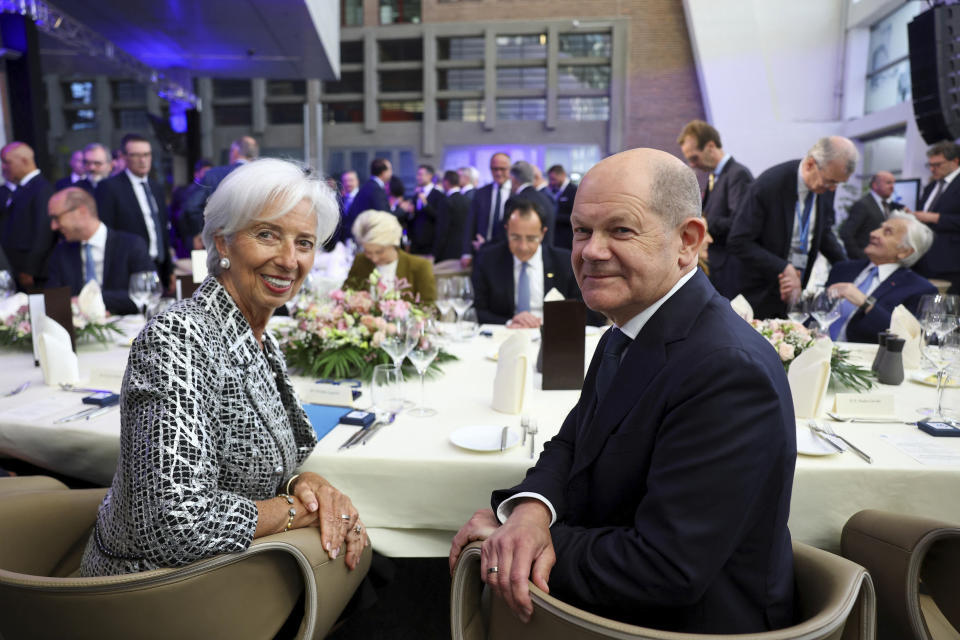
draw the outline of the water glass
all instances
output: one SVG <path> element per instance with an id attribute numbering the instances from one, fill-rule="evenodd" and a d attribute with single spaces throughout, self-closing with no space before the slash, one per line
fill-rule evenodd
<path id="1" fill-rule="evenodd" d="M 453 308 L 454 287 L 453 278 L 448 277 L 437 278 L 437 299 L 435 303 L 440 314 L 441 321 Z"/>
<path id="2" fill-rule="evenodd" d="M 476 310 L 472 308 L 468 308 L 463 314 L 461 318 L 460 327 L 458 334 L 460 340 L 469 340 L 477 336 L 480 329 L 480 325 L 478 321 Z"/>
<path id="3" fill-rule="evenodd" d="M 787 313 L 788 318 L 794 321 L 802 324 L 806 321 L 810 314 L 809 309 L 811 301 L 810 297 L 806 296 L 801 292 L 797 292 L 788 304 Z"/>
<path id="4" fill-rule="evenodd" d="M 134 303 L 140 312 L 146 316 L 147 309 L 151 302 L 159 301 L 162 294 L 162 289 L 159 277 L 155 271 L 143 271 L 131 274 L 129 281 L 129 286 L 128 293 L 130 298 Z"/>
<path id="5" fill-rule="evenodd" d="M 452 300 L 452 305 L 455 312 L 457 323 L 465 311 L 473 305 L 474 295 L 471 281 L 468 276 L 457 276 L 451 279 L 454 288 Z"/>
<path id="6" fill-rule="evenodd" d="M 948 370 L 957 366 L 960 361 L 960 298 L 955 295 L 936 294 L 922 297 L 918 306 L 918 318 L 921 325 L 921 346 L 923 356 L 934 366 L 937 376 L 937 408 L 923 407 L 918 410 L 920 414 L 930 416 L 937 420 L 948 421 L 942 408 L 942 398 L 945 380 Z"/>
<path id="7" fill-rule="evenodd" d="M 839 308 L 840 300 L 828 291 L 830 290 L 823 289 L 818 291 L 810 303 L 809 312 L 817 322 L 821 333 L 828 334 L 830 325 L 841 317 L 841 313 Z"/>
<path id="8" fill-rule="evenodd" d="M 371 383 L 371 391 L 374 410 L 378 415 L 385 414 L 394 414 L 400 411 L 403 406 L 402 375 L 401 366 L 390 364 L 381 364 L 374 367 Z"/>
<path id="9" fill-rule="evenodd" d="M 436 415 L 436 410 L 426 406 L 425 397 L 425 372 L 439 353 L 440 345 L 440 336 L 432 319 L 423 319 L 408 329 L 408 333 L 414 338 L 414 345 L 407 355 L 419 374 L 421 385 L 421 401 L 420 405 L 410 410 L 410 414 L 419 417 L 428 417 Z"/>

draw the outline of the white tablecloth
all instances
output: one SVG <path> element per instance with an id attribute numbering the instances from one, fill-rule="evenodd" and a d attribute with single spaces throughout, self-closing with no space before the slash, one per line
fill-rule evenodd
<path id="1" fill-rule="evenodd" d="M 449 442 L 449 435 L 463 425 L 507 425 L 519 431 L 520 416 L 500 414 L 489 408 L 496 363 L 490 358 L 509 331 L 498 327 L 492 336 L 450 345 L 460 361 L 444 365 L 444 376 L 426 382 L 427 404 L 439 410 L 434 418 L 419 418 L 402 413 L 367 445 L 340 452 L 337 448 L 355 429 L 340 425 L 321 440 L 303 468 L 321 473 L 350 496 L 370 530 L 376 548 L 393 556 L 446 556 L 451 535 L 476 509 L 488 506 L 491 489 L 508 487 L 518 482 L 532 463 L 527 447 L 517 446 L 504 452 L 478 453 L 460 449 Z M 921 464 L 884 436 L 923 438 L 946 451 L 960 453 L 960 439 L 928 437 L 909 424 L 834 424 L 836 429 L 875 458 L 870 466 L 851 452 L 823 457 L 798 457 L 789 527 L 795 539 L 836 551 L 843 522 L 859 509 L 878 508 L 960 521 L 960 467 L 948 462 Z M 0 351 L 0 394 L 29 379 L 32 387 L 17 396 L 0 397 L 0 453 L 20 458 L 52 470 L 106 485 L 111 481 L 119 446 L 119 411 L 113 411 L 93 420 L 54 425 L 54 420 L 82 409 L 81 394 L 46 388 L 28 353 Z M 529 375 L 524 412 L 538 419 L 540 431 L 536 442 L 538 453 L 544 440 L 554 435 L 577 397 L 578 391 L 539 391 L 539 376 Z M 81 375 L 101 374 L 118 379 L 126 363 L 126 348 L 86 346 L 80 348 Z M 901 386 L 878 389 L 895 395 L 897 415 L 904 419 L 916 419 L 915 408 L 935 403 L 935 388 L 906 380 Z M 944 406 L 960 410 L 960 390 L 947 389 Z M 875 347 L 854 346 L 859 358 L 870 360 Z M 409 382 L 409 399 L 420 402 L 419 382 Z M 585 358 L 588 363 L 598 336 L 588 335 Z M 369 404 L 369 389 L 365 389 L 358 406 Z M 530 363 L 535 359 L 537 344 L 530 342 Z"/>

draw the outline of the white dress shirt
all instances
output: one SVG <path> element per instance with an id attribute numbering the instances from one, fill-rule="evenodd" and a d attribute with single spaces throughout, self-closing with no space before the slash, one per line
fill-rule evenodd
<path id="1" fill-rule="evenodd" d="M 379 274 L 380 281 L 381 281 L 388 285 L 393 285 L 396 281 L 396 275 L 398 264 L 398 259 L 382 265 L 375 265 L 375 269 Z"/>
<path id="2" fill-rule="evenodd" d="M 99 223 L 97 229 L 94 233 L 85 243 L 81 243 L 81 261 L 82 265 L 81 272 L 84 276 L 87 272 L 86 255 L 83 245 L 90 244 L 97 281 L 102 286 L 104 279 L 104 274 L 105 248 L 107 236 L 107 228 L 103 223 Z"/>
<path id="3" fill-rule="evenodd" d="M 943 178 L 943 184 L 941 188 L 940 193 L 946 190 L 949 185 L 960 173 L 960 167 Z M 933 204 L 933 200 L 939 195 L 935 186 L 925 202 L 922 210 L 929 211 Z"/>
<path id="4" fill-rule="evenodd" d="M 149 238 L 148 247 L 150 256 L 153 260 L 157 260 L 159 254 L 158 245 L 158 231 L 155 227 L 152 213 L 142 183 L 146 183 L 149 188 L 148 177 L 141 178 L 133 174 L 129 169 L 125 169 L 125 173 L 130 181 L 142 213 Z M 158 194 L 154 193 L 153 196 L 159 210 Z"/>
<path id="5" fill-rule="evenodd" d="M 33 178 L 37 176 L 41 173 L 39 169 L 35 169 L 27 174 L 19 181 L 18 186 L 23 187 L 27 185 Z"/>
<path id="6" fill-rule="evenodd" d="M 622 332 L 634 341 L 644 326 L 662 305 L 696 274 L 698 268 L 695 268 L 683 275 L 665 295 L 625 323 L 622 327 L 618 327 Z M 515 501 L 522 498 L 534 498 L 545 504 L 549 509 L 551 516 L 550 527 L 554 524 L 557 516 L 554 506 L 545 496 L 535 492 L 520 492 L 501 502 L 496 511 L 496 516 L 501 523 L 505 522 L 512 511 Z M 625 356 L 627 349 L 624 349 L 621 359 Z"/>

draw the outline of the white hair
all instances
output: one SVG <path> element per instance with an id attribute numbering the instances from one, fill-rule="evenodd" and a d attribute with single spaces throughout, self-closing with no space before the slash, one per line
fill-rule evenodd
<path id="1" fill-rule="evenodd" d="M 928 227 L 912 215 L 895 211 L 890 217 L 905 220 L 907 224 L 906 232 L 899 248 L 913 248 L 913 253 L 899 261 L 903 266 L 908 268 L 913 266 L 930 248 L 934 240 L 934 232 Z"/>
<path id="2" fill-rule="evenodd" d="M 207 251 L 207 267 L 210 274 L 217 276 L 222 272 L 219 262 L 221 257 L 216 247 L 215 238 L 221 236 L 230 244 L 237 232 L 250 226 L 254 220 L 262 219 L 271 220 L 284 216 L 304 200 L 309 202 L 316 217 L 316 234 L 318 246 L 332 235 L 338 224 L 339 212 L 336 196 L 326 183 L 323 176 L 304 165 L 293 161 L 270 158 L 263 158 L 239 166 L 226 176 L 209 199 L 204 212 L 205 221 L 202 235 Z"/>
<path id="3" fill-rule="evenodd" d="M 480 177 L 479 171 L 475 167 L 469 166 L 465 166 L 458 169 L 458 173 L 466 173 L 471 184 L 475 186 L 479 183 Z"/>
<path id="4" fill-rule="evenodd" d="M 370 209 L 365 211 L 358 215 L 351 228 L 352 233 L 357 242 L 361 247 L 367 244 L 373 244 L 396 247 L 400 245 L 402 234 L 402 228 L 396 217 L 390 213 Z"/>
<path id="5" fill-rule="evenodd" d="M 855 146 L 849 139 L 839 136 L 821 137 L 809 151 L 807 155 L 814 159 L 818 167 L 823 169 L 835 161 L 840 161 L 844 163 L 845 171 L 848 176 L 853 174 L 859 159 L 859 154 Z"/>

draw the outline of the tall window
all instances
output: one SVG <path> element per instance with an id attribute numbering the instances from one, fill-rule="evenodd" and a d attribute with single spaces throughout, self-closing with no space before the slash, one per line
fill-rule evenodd
<path id="1" fill-rule="evenodd" d="M 921 0 L 910 0 L 872 27 L 870 34 L 866 94 L 865 99 L 865 112 L 870 113 L 891 107 L 911 99 L 911 86 L 907 24 L 923 10 L 924 4 Z"/>
<path id="2" fill-rule="evenodd" d="M 341 18 L 342 26 L 361 26 L 363 23 L 363 0 L 341 0 Z"/>
<path id="3" fill-rule="evenodd" d="M 546 34 L 499 36 L 496 38 L 497 54 L 498 59 L 541 59 L 546 58 L 546 50 L 547 38 Z"/>
<path id="4" fill-rule="evenodd" d="M 380 23 L 385 25 L 399 23 L 419 23 L 421 19 L 421 4 L 420 0 L 380 0 Z"/>

